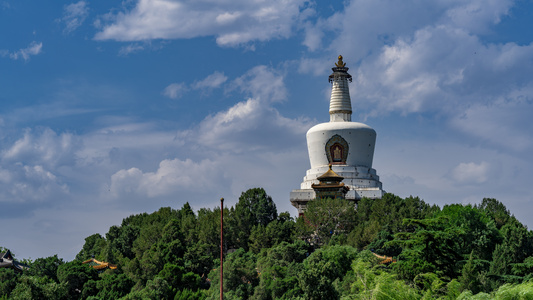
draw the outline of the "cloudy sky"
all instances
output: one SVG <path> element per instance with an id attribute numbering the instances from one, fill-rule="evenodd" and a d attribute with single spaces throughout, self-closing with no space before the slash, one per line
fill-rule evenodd
<path id="1" fill-rule="evenodd" d="M 70 261 L 81 248 L 87 235 L 105 232 L 131 214 L 154 211 L 163 206 L 179 208 L 187 201 L 195 208 L 218 206 L 222 196 L 228 205 L 235 204 L 241 192 L 253 187 L 263 187 L 274 199 L 279 211 L 297 212 L 289 203 L 289 192 L 298 187 L 309 166 L 305 134 L 311 126 L 329 120 L 328 107 L 330 87 L 327 78 L 339 54 L 343 55 L 354 80 L 350 87 L 354 113 L 352 119 L 373 126 L 378 134 L 374 164 L 385 190 L 403 197 L 418 196 L 430 204 L 479 203 L 485 196 L 500 199 L 522 222 L 533 228 L 533 136 L 533 3 L 529 1 L 493 0 L 403 1 L 381 0 L 323 1 L 288 0 L 164 0 L 76 1 L 0 0 L 0 226 L 3 230 L 0 245 L 11 249 L 19 258 L 38 258 L 56 254 Z"/>

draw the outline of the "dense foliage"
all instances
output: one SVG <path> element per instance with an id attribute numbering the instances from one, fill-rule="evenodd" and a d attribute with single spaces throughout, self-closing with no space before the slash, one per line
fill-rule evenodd
<path id="1" fill-rule="evenodd" d="M 439 208 L 414 197 L 402 198 L 388 193 L 380 200 L 362 199 L 355 209 L 352 203 L 337 199 L 316 200 L 310 204 L 305 216 L 295 220 L 286 212 L 278 214 L 275 204 L 263 189 L 257 188 L 243 192 L 235 207 L 224 208 L 225 231 L 224 290 L 227 299 L 533 299 L 533 233 L 522 224 L 496 199 L 486 199 L 478 206 L 454 204 Z M 112 226 L 104 237 L 99 234 L 90 235 L 74 261 L 66 262 L 56 256 L 23 261 L 32 267 L 20 274 L 10 269 L 0 269 L 0 299 L 219 299 L 220 279 L 219 269 L 220 257 L 220 208 L 203 208 L 195 213 L 187 202 L 181 209 L 163 208 L 151 214 L 144 213 L 125 218 L 120 226 Z M 91 258 L 117 264 L 117 269 L 98 272 L 83 261 Z M 384 256 L 393 258 L 387 262 Z"/>

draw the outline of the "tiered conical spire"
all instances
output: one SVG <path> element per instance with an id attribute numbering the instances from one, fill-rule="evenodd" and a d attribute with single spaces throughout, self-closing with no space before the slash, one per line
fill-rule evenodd
<path id="1" fill-rule="evenodd" d="M 329 77 L 329 80 L 332 84 L 332 91 L 330 101 L 330 106 L 329 110 L 330 116 L 330 122 L 350 122 L 352 113 L 351 102 L 348 83 L 352 81 L 352 76 L 348 73 L 348 69 L 343 61 L 343 57 L 339 55 L 337 64 L 335 63 L 336 67 L 332 68 L 333 72 Z"/>

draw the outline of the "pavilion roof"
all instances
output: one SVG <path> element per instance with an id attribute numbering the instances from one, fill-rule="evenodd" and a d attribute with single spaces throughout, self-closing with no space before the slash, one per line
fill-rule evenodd
<path id="1" fill-rule="evenodd" d="M 323 181 L 341 182 L 344 178 L 336 173 L 332 170 L 332 166 L 333 165 L 329 164 L 329 169 L 325 173 L 320 176 L 317 177 L 318 180 L 322 182 Z"/>
<path id="2" fill-rule="evenodd" d="M 86 264 L 88 264 L 97 270 L 101 270 L 109 268 L 112 269 L 117 269 L 117 265 L 102 261 L 99 261 L 93 258 L 92 258 L 81 263 Z"/>
<path id="3" fill-rule="evenodd" d="M 24 270 L 29 269 L 29 266 L 26 265 L 22 263 L 15 261 L 9 249 L 5 252 L 0 254 L 0 268 L 12 268 L 16 271 L 21 272 Z"/>

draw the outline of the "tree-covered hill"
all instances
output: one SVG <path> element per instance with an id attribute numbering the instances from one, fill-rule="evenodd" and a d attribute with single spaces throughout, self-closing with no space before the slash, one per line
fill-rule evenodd
<path id="1" fill-rule="evenodd" d="M 234 207 L 224 208 L 224 290 L 226 299 L 533 299 L 533 234 L 510 213 L 500 201 L 485 198 L 479 206 L 453 204 L 442 207 L 432 206 L 415 197 L 401 198 L 390 193 L 378 200 L 362 199 L 356 208 L 348 201 L 336 199 L 316 200 L 309 205 L 305 218 L 293 219 L 288 212 L 278 213 L 275 204 L 262 188 L 254 188 L 243 193 Z M 112 226 L 105 236 L 95 234 L 85 238 L 85 244 L 73 261 L 66 262 L 56 256 L 22 261 L 32 267 L 20 274 L 9 268 L 0 269 L 0 299 L 219 299 L 220 229 L 220 208 L 203 208 L 195 213 L 187 202 L 180 210 L 166 207 L 150 214 L 146 213 L 126 217 L 120 226 Z M 92 258 L 117 265 L 116 269 L 97 270 L 82 262 Z"/>

